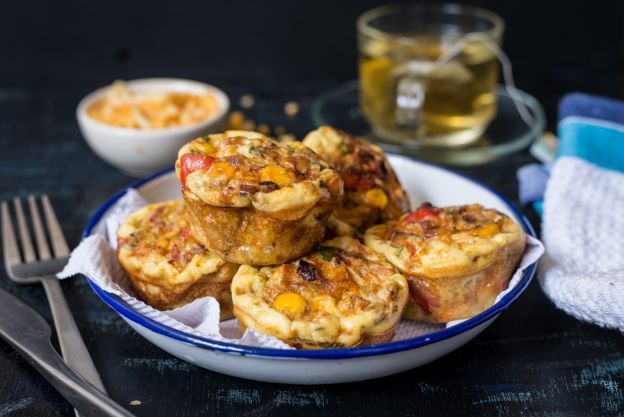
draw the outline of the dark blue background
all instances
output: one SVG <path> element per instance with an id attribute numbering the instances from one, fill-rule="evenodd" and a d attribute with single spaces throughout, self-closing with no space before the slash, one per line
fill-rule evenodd
<path id="1" fill-rule="evenodd" d="M 314 1 L 277 0 L 271 1 L 199 1 L 193 2 L 156 0 L 140 2 L 116 0 L 102 1 L 22 1 L 3 1 L 0 20 L 0 85 L 8 87 L 27 86 L 44 90 L 52 86 L 67 87 L 84 86 L 85 90 L 112 80 L 164 75 L 198 79 L 214 83 L 244 83 L 251 90 L 290 79 L 304 79 L 340 82 L 356 77 L 355 19 L 361 12 L 385 2 L 367 0 L 359 1 L 318 0 Z M 508 24 L 503 44 L 513 63 L 520 87 L 538 95 L 556 95 L 569 90 L 580 90 L 614 96 L 623 96 L 624 60 L 624 1 L 555 1 L 541 0 L 505 1 L 489 0 L 470 2 L 498 12 Z"/>

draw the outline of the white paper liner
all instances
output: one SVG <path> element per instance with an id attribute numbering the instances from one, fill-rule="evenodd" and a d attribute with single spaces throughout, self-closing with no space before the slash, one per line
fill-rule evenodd
<path id="1" fill-rule="evenodd" d="M 62 279 L 79 274 L 87 275 L 99 287 L 105 291 L 118 296 L 129 306 L 140 314 L 161 324 L 193 335 L 236 344 L 258 347 L 289 349 L 294 349 L 273 336 L 262 334 L 253 329 L 248 329 L 242 334 L 236 319 L 219 322 L 219 303 L 212 297 L 199 298 L 188 304 L 173 310 L 161 311 L 154 309 L 136 298 L 129 279 L 116 260 L 116 234 L 119 226 L 126 216 L 147 204 L 136 190 L 130 189 L 105 214 L 101 221 L 105 226 L 104 231 L 96 232 L 82 241 L 72 252 L 68 264 L 56 277 Z M 445 325 L 439 325 L 407 320 L 402 320 L 396 328 L 393 341 L 403 340 L 427 334 L 463 322 L 464 320 L 451 321 Z M 544 251 L 542 244 L 536 239 L 529 237 L 526 251 L 518 269 L 510 281 L 508 288 L 497 296 L 496 302 L 515 287 L 522 277 L 522 273 L 528 266 L 537 261 Z"/>

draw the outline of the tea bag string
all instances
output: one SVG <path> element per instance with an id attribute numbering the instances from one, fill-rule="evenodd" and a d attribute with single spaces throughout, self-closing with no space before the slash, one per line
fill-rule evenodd
<path id="1" fill-rule="evenodd" d="M 521 96 L 516 87 L 512 71 L 512 64 L 505 52 L 488 36 L 480 33 L 464 35 L 441 55 L 436 62 L 437 66 L 445 64 L 458 55 L 469 42 L 474 41 L 480 41 L 484 43 L 497 58 L 501 63 L 503 78 L 505 84 L 505 88 L 512 100 L 519 114 L 522 119 L 532 131 L 533 135 L 537 138 L 540 133 L 535 118 L 524 103 Z"/>

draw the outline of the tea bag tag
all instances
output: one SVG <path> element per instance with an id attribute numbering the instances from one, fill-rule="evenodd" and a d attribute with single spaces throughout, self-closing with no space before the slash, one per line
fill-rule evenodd
<path id="1" fill-rule="evenodd" d="M 420 79 L 416 77 L 407 76 L 401 78 L 397 84 L 396 99 L 396 111 L 395 116 L 397 125 L 402 128 L 415 129 L 422 125 L 423 109 L 425 94 L 425 90 Z"/>
<path id="2" fill-rule="evenodd" d="M 435 64 L 429 61 L 419 60 L 411 60 L 393 69 L 391 75 L 396 85 L 395 98 L 395 122 L 397 126 L 403 129 L 415 130 L 422 126 L 423 122 L 423 111 L 426 90 L 425 81 L 427 77 L 435 67 Z"/>

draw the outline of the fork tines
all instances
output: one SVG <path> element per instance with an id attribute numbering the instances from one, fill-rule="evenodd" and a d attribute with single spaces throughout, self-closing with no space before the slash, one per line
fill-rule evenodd
<path id="1" fill-rule="evenodd" d="M 21 200 L 15 196 L 13 202 L 23 257 L 20 256 L 20 252 L 10 215 L 9 205 L 3 201 L 1 206 L 2 216 L 2 239 L 5 265 L 9 266 L 21 263 L 29 263 L 37 260 L 41 261 L 50 259 L 52 255 L 48 243 L 48 237 L 51 244 L 53 252 L 55 258 L 65 257 L 70 253 L 62 232 L 47 195 L 41 196 L 41 204 L 47 226 L 47 238 L 35 197 L 31 195 L 27 198 L 32 229 L 34 233 L 38 257 L 34 251 L 30 232 L 23 209 Z"/>

